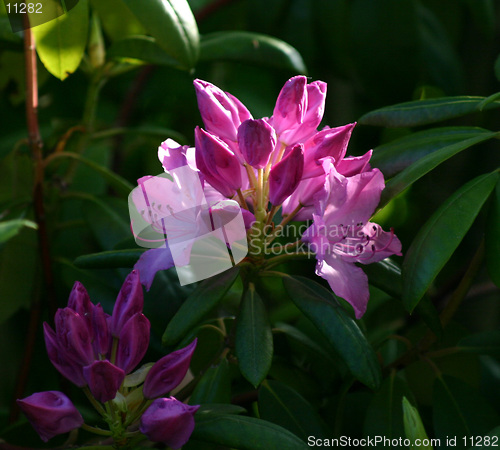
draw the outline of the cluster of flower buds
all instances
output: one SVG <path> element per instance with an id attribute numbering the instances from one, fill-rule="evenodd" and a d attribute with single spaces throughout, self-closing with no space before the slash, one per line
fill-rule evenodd
<path id="1" fill-rule="evenodd" d="M 147 364 L 132 372 L 145 355 L 149 344 L 150 323 L 143 313 L 143 293 L 138 273 L 134 270 L 127 277 L 119 293 L 111 316 L 106 314 L 100 304 L 93 305 L 83 284 L 76 282 L 71 292 L 67 307 L 58 310 L 55 316 L 55 331 L 44 322 L 44 336 L 49 359 L 61 374 L 83 390 L 93 405 L 109 425 L 109 431 L 97 430 L 101 434 L 108 435 L 117 442 L 137 437 L 140 433 L 154 442 L 161 442 L 175 449 L 180 448 L 189 438 L 194 428 L 194 414 L 199 406 L 189 406 L 173 398 L 162 398 L 183 381 L 189 367 L 191 358 L 196 346 L 196 340 L 186 347 L 165 356 L 153 364 Z M 18 402 L 19 406 L 40 436 L 45 442 L 54 436 L 83 426 L 92 431 L 92 427 L 85 425 L 82 416 L 67 396 L 59 391 L 38 392 Z"/>
<path id="2" fill-rule="evenodd" d="M 355 123 L 333 128 L 327 126 L 318 130 L 324 111 L 327 86 L 323 81 L 308 82 L 305 76 L 295 76 L 287 81 L 279 94 L 271 118 L 254 119 L 246 107 L 234 96 L 205 81 L 194 80 L 199 109 L 206 129 L 195 129 L 195 149 L 180 145 L 169 139 L 159 146 L 158 156 L 166 172 L 174 168 L 185 165 L 199 174 L 204 183 L 205 194 L 216 202 L 225 197 L 238 201 L 244 216 L 249 246 L 249 260 L 261 264 L 278 231 L 291 221 L 313 221 L 298 243 L 307 244 L 318 260 L 316 273 L 328 281 L 333 291 L 351 304 L 358 318 L 364 314 L 369 297 L 367 276 L 355 263 L 368 264 L 401 252 L 401 244 L 393 231 L 385 232 L 376 224 L 368 222 L 379 202 L 381 192 L 385 185 L 383 175 L 378 169 L 370 167 L 371 150 L 359 157 L 346 157 L 347 148 Z M 136 266 L 149 286 L 157 270 L 166 269 L 173 265 L 167 252 L 145 252 Z M 275 225 L 273 219 L 280 208 L 282 221 Z"/>

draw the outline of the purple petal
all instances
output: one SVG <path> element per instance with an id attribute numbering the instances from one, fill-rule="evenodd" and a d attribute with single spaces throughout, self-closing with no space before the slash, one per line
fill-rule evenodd
<path id="1" fill-rule="evenodd" d="M 98 401 L 104 403 L 115 398 L 116 394 L 122 383 L 125 377 L 125 372 L 121 369 L 106 360 L 95 361 L 90 365 L 83 368 L 83 373 L 92 394 Z"/>
<path id="2" fill-rule="evenodd" d="M 141 282 L 146 288 L 149 291 L 156 273 L 161 270 L 166 270 L 174 266 L 173 258 L 168 246 L 165 248 L 150 249 L 143 253 L 135 265 L 134 268 L 140 275 Z"/>
<path id="3" fill-rule="evenodd" d="M 115 303 L 110 323 L 110 331 L 114 337 L 118 337 L 124 324 L 133 316 L 137 313 L 143 312 L 143 302 L 144 304 L 142 287 L 140 281 L 139 271 L 133 270 L 126 278 L 121 288 Z"/>
<path id="4" fill-rule="evenodd" d="M 282 160 L 271 169 L 269 179 L 269 196 L 270 200 L 273 205 L 279 205 L 289 196 L 293 193 L 301 179 L 303 170 L 303 148 L 302 144 L 298 144 L 289 151 Z"/>
<path id="5" fill-rule="evenodd" d="M 275 131 L 268 122 L 263 119 L 257 120 L 248 120 L 242 123 L 238 129 L 238 142 L 240 150 L 248 164 L 256 168 L 263 168 L 268 164 L 270 156 L 276 145 L 277 140 Z"/>
<path id="6" fill-rule="evenodd" d="M 279 135 L 286 130 L 293 128 L 298 125 L 303 123 L 304 118 L 307 108 L 307 91 L 306 87 L 307 81 L 306 77 L 302 76 L 296 76 L 287 81 L 280 92 L 273 112 L 272 122 L 277 134 Z"/>
<path id="7" fill-rule="evenodd" d="M 123 326 L 120 333 L 116 359 L 116 365 L 121 368 L 124 372 L 128 374 L 137 366 L 144 356 L 148 348 L 150 336 L 150 321 L 141 313 L 136 313 Z"/>

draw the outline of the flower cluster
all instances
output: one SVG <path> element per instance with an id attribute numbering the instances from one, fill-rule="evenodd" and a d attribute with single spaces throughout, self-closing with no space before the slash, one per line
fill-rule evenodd
<path id="1" fill-rule="evenodd" d="M 180 383 L 187 373 L 196 342 L 165 356 L 153 364 L 145 365 L 131 373 L 143 358 L 149 345 L 150 323 L 143 313 L 143 294 L 138 272 L 134 271 L 127 276 L 116 300 L 112 315 L 106 314 L 100 304 L 93 305 L 83 284 L 76 282 L 71 292 L 67 307 L 58 310 L 55 316 L 55 330 L 44 322 L 44 336 L 49 359 L 59 372 L 83 390 L 91 402 L 109 425 L 110 431 L 98 430 L 100 434 L 107 434 L 117 442 L 134 438 L 140 433 L 155 442 L 162 442 L 173 448 L 180 448 L 189 438 L 194 428 L 194 414 L 199 406 L 189 406 L 173 398 L 162 398 Z M 56 435 L 84 426 L 83 418 L 67 396 L 59 391 L 38 392 L 22 400 L 18 400 L 18 404 L 40 436 L 45 442 Z M 137 428 L 138 422 L 140 431 L 129 431 Z"/>
<path id="2" fill-rule="evenodd" d="M 318 260 L 316 273 L 327 280 L 333 291 L 351 304 L 358 318 L 364 314 L 368 299 L 368 281 L 366 275 L 355 263 L 368 264 L 401 252 L 401 244 L 392 230 L 385 233 L 378 225 L 368 222 L 379 201 L 384 185 L 383 175 L 378 169 L 369 167 L 372 150 L 359 157 L 346 157 L 347 146 L 355 124 L 317 130 L 323 116 L 327 88 L 326 83 L 319 81 L 308 83 L 305 76 L 296 76 L 287 81 L 279 94 L 271 117 L 254 119 L 248 109 L 234 96 L 205 81 L 194 80 L 199 109 L 206 129 L 195 128 L 195 148 L 180 145 L 170 139 L 162 143 L 157 152 L 165 172 L 185 166 L 198 173 L 203 182 L 206 196 L 215 203 L 228 198 L 238 202 L 244 215 L 250 252 L 247 260 L 260 266 L 274 237 L 263 231 L 271 225 L 276 234 L 291 221 L 309 221 L 310 225 L 303 234 L 300 242 L 308 244 Z M 146 286 L 150 286 L 156 271 L 173 267 L 172 259 L 168 252 L 150 250 L 144 253 L 136 265 Z M 281 208 L 282 222 L 275 225 L 273 219 Z"/>

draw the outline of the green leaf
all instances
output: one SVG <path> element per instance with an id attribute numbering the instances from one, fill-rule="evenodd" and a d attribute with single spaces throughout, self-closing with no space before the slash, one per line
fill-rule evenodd
<path id="1" fill-rule="evenodd" d="M 418 233 L 407 252 L 403 264 L 403 302 L 408 310 L 412 311 L 429 287 L 432 282 L 458 246 L 469 229 L 494 187 L 499 177 L 498 173 L 494 172 L 476 178 L 472 180 L 457 191 L 439 208 L 425 224 Z"/>
<path id="2" fill-rule="evenodd" d="M 140 60 L 152 64 L 169 66 L 174 67 L 178 66 L 178 61 L 167 54 L 161 47 L 157 45 L 155 39 L 147 36 L 133 36 L 115 42 L 110 48 L 107 54 L 111 57 L 120 58 L 130 58 Z"/>
<path id="3" fill-rule="evenodd" d="M 460 350 L 473 353 L 484 354 L 495 356 L 500 356 L 500 330 L 490 330 L 468 336 L 460 340 L 457 346 Z"/>
<path id="4" fill-rule="evenodd" d="M 487 434 L 490 438 L 491 438 L 495 437 L 499 439 L 494 440 L 490 440 L 489 442 L 492 447 L 495 442 L 495 446 L 497 446 L 500 439 L 500 426 L 498 426 L 493 429 Z M 475 438 L 474 437 L 473 441 L 478 443 L 479 444 L 475 446 L 470 448 L 469 450 L 483 450 L 487 446 L 485 442 L 485 439 L 482 439 L 479 443 L 479 439 Z M 469 443 L 471 438 L 469 436 Z"/>
<path id="5" fill-rule="evenodd" d="M 37 53 L 44 65 L 50 73 L 61 80 L 63 80 L 77 69 L 82 59 L 87 42 L 89 21 L 88 14 L 88 0 L 80 0 L 75 7 L 66 13 L 63 13 L 54 19 L 48 22 L 37 26 L 33 28 L 33 33 L 35 37 Z"/>
<path id="6" fill-rule="evenodd" d="M 116 268 L 132 268 L 145 250 L 141 248 L 135 248 L 137 249 L 114 250 L 91 254 L 83 255 L 76 258 L 74 262 L 75 266 L 82 269 L 93 269 Z"/>
<path id="7" fill-rule="evenodd" d="M 404 428 L 406 436 L 411 441 L 410 450 L 433 450 L 432 445 L 422 445 L 426 442 L 429 442 L 428 437 L 419 414 L 417 408 L 413 407 L 406 397 L 403 397 L 402 403 L 403 413 Z M 416 439 L 420 439 L 419 442 L 423 444 L 419 446 L 414 445 Z"/>
<path id="8" fill-rule="evenodd" d="M 401 171 L 425 156 L 447 146 L 459 143 L 478 136 L 482 136 L 491 135 L 491 131 L 476 127 L 442 127 L 425 130 L 413 133 L 374 148 L 370 164 L 378 168 L 383 172 L 385 177 L 389 178 Z"/>
<path id="9" fill-rule="evenodd" d="M 214 367 L 210 367 L 203 375 L 189 399 L 189 403 L 193 405 L 203 403 L 230 403 L 231 399 L 231 379 L 229 365 L 227 359 L 222 359 L 218 365 Z"/>
<path id="10" fill-rule="evenodd" d="M 38 227 L 36 223 L 32 221 L 24 219 L 16 219 L 0 222 L 0 244 L 4 243 L 19 233 L 23 227 L 28 227 L 33 229 L 37 229 Z"/>
<path id="11" fill-rule="evenodd" d="M 150 0 L 146 2 L 142 0 L 123 0 L 146 30 L 156 40 L 156 44 L 162 48 L 165 52 L 173 58 L 178 61 L 178 67 L 186 69 L 190 69 L 194 67 L 197 61 L 199 52 L 199 37 L 197 25 L 187 0 Z"/>
<path id="12" fill-rule="evenodd" d="M 221 415 L 238 414 L 245 413 L 246 409 L 240 406 L 224 403 L 223 404 L 217 403 L 203 403 L 200 407 L 196 414 L 197 418 L 201 416 L 207 417 L 211 415 Z"/>
<path id="13" fill-rule="evenodd" d="M 455 97 L 446 97 L 408 102 L 394 105 L 372 111 L 362 116 L 358 121 L 359 124 L 392 127 L 411 127 L 424 125 L 465 115 L 479 111 L 478 105 L 484 100 L 484 97 L 470 96 L 457 96 Z M 500 108 L 500 102 L 492 102 L 484 109 Z"/>
<path id="14" fill-rule="evenodd" d="M 306 444 L 288 430 L 266 421 L 251 417 L 230 415 L 220 415 L 207 418 L 195 416 L 196 424 L 192 437 L 194 439 L 221 445 L 242 450 L 304 450 L 308 448 Z"/>
<path id="15" fill-rule="evenodd" d="M 497 80 L 500 81 L 500 53 L 499 56 L 495 59 L 494 69 L 495 75 Z"/>
<path id="16" fill-rule="evenodd" d="M 174 345 L 180 341 L 188 331 L 194 327 L 208 312 L 218 304 L 235 281 L 239 274 L 239 268 L 235 267 L 231 269 L 208 279 L 199 285 L 193 293 L 189 296 L 169 323 L 162 338 L 163 345 Z"/>
<path id="17" fill-rule="evenodd" d="M 381 200 L 379 206 L 381 208 L 387 204 L 390 200 L 403 191 L 416 181 L 443 162 L 462 151 L 476 144 L 492 138 L 497 134 L 493 132 L 483 133 L 478 135 L 443 147 L 438 150 L 423 157 L 399 173 L 388 181 L 385 188 L 382 193 Z"/>
<path id="18" fill-rule="evenodd" d="M 255 290 L 254 286 L 252 284 L 244 295 L 237 320 L 237 324 L 235 340 L 235 352 L 238 359 L 238 365 L 243 376 L 252 384 L 257 387 L 266 376 L 271 366 L 273 354 L 273 337 L 266 309 L 260 297 Z"/>
<path id="19" fill-rule="evenodd" d="M 381 374 L 380 367 L 374 351 L 355 322 L 340 305 L 332 293 L 315 282 L 304 277 L 285 277 L 282 282 L 289 296 L 306 317 L 310 319 L 327 340 L 337 351 L 349 368 L 354 377 L 372 389 L 376 389 L 380 383 Z"/>
<path id="20" fill-rule="evenodd" d="M 493 282 L 500 288 L 500 205 L 500 182 L 498 182 L 496 186 L 495 191 L 492 197 L 486 225 L 485 243 L 486 249 L 486 260 L 489 274 Z"/>
<path id="21" fill-rule="evenodd" d="M 200 61 L 232 61 L 246 63 L 257 64 L 285 69 L 289 70 L 295 73 L 306 74 L 307 70 L 300 54 L 296 49 L 287 43 L 279 39 L 262 34 L 243 31 L 225 31 L 223 32 L 212 33 L 202 36 L 200 47 Z"/>
<path id="22" fill-rule="evenodd" d="M 319 438 L 326 437 L 321 425 L 321 421 L 312 405 L 297 392 L 293 389 L 286 385 L 277 381 L 272 381 L 266 380 L 259 389 L 258 405 L 260 418 L 280 426 L 290 431 L 305 441 L 311 435 Z"/>
<path id="23" fill-rule="evenodd" d="M 100 0 L 90 0 L 90 3 L 93 10 L 97 12 L 103 28 L 112 41 L 116 41 L 123 38 L 134 35 L 144 34 L 144 29 L 131 12 L 130 9 L 125 6 L 122 0 L 108 0 L 104 1 Z"/>

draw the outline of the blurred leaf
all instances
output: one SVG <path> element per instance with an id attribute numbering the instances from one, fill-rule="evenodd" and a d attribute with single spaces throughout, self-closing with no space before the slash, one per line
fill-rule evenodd
<path id="1" fill-rule="evenodd" d="M 472 17 L 476 25 L 483 33 L 488 39 L 493 39 L 495 32 L 495 6 L 493 0 L 466 0 L 472 14 Z"/>
<path id="2" fill-rule="evenodd" d="M 273 354 L 273 338 L 266 309 L 260 297 L 255 290 L 252 284 L 244 295 L 242 301 L 237 319 L 237 323 L 235 339 L 235 353 L 238 359 L 238 365 L 243 376 L 256 388 L 266 376 L 271 366 Z"/>
<path id="3" fill-rule="evenodd" d="M 89 21 L 88 12 L 88 0 L 79 0 L 78 4 L 68 12 L 61 15 L 50 21 L 33 28 L 33 33 L 35 37 L 37 53 L 44 65 L 50 73 L 61 80 L 63 80 L 77 69 L 82 59 L 87 42 Z"/>
<path id="4" fill-rule="evenodd" d="M 32 221 L 24 219 L 16 219 L 0 222 L 0 244 L 4 243 L 19 233 L 23 227 L 29 227 L 27 228 L 37 229 L 38 227 L 36 223 Z"/>
<path id="5" fill-rule="evenodd" d="M 485 97 L 469 96 L 457 96 L 455 97 L 446 97 L 434 99 L 413 101 L 394 105 L 372 111 L 362 116 L 358 121 L 359 124 L 392 127 L 411 127 L 424 125 L 465 115 L 479 111 L 478 107 Z M 490 104 L 484 109 L 500 108 L 500 102 L 495 102 Z"/>
<path id="6" fill-rule="evenodd" d="M 342 308 L 333 294 L 315 282 L 304 277 L 285 277 L 282 282 L 289 296 L 306 317 L 310 319 L 327 340 L 337 351 L 349 368 L 354 377 L 371 388 L 376 389 L 380 382 L 380 366 L 374 351 L 355 322 Z"/>
<path id="7" fill-rule="evenodd" d="M 221 301 L 231 286 L 232 286 L 239 274 L 239 268 L 235 267 L 231 269 L 206 280 L 198 286 L 196 290 L 187 298 L 168 325 L 163 335 L 162 341 L 164 345 L 173 345 L 180 341 L 187 332 L 192 328 L 213 308 Z"/>
<path id="8" fill-rule="evenodd" d="M 235 61 L 245 63 L 257 64 L 285 69 L 289 70 L 295 73 L 306 74 L 307 70 L 300 54 L 295 48 L 283 41 L 266 35 L 242 31 L 229 31 L 223 32 L 213 33 L 202 36 L 200 47 L 200 61 Z"/>
<path id="9" fill-rule="evenodd" d="M 486 258 L 489 275 L 494 283 L 499 287 L 500 287 L 500 218 L 500 182 L 498 182 L 496 186 L 495 191 L 492 197 L 486 225 L 485 245 L 486 249 Z"/>
<path id="10" fill-rule="evenodd" d="M 500 81 L 500 53 L 499 56 L 495 59 L 494 69 L 495 75 L 497 80 Z"/>
<path id="11" fill-rule="evenodd" d="M 178 66 L 178 61 L 167 54 L 161 47 L 157 45 L 154 38 L 146 36 L 132 36 L 115 42 L 109 49 L 108 54 L 110 57 L 129 58 L 140 60 L 152 64 L 169 66 L 174 67 Z"/>
<path id="12" fill-rule="evenodd" d="M 469 229 L 494 187 L 499 177 L 498 173 L 495 172 L 477 177 L 455 192 L 432 216 L 419 231 L 407 252 L 403 265 L 403 301 L 408 310 L 412 311 L 423 296 L 432 282 L 458 246 Z"/>
<path id="13" fill-rule="evenodd" d="M 288 386 L 277 381 L 272 381 L 266 380 L 259 389 L 258 405 L 260 418 L 280 426 L 290 431 L 305 441 L 310 435 L 320 438 L 326 437 L 321 425 L 320 419 L 312 405 L 297 392 Z"/>
<path id="14" fill-rule="evenodd" d="M 189 69 L 193 68 L 197 61 L 199 52 L 199 37 L 197 25 L 187 0 L 150 0 L 147 2 L 140 0 L 123 0 L 128 7 L 150 35 L 155 39 L 157 44 L 179 63 L 179 68 Z"/>
<path id="15" fill-rule="evenodd" d="M 496 356 L 500 356 L 500 330 L 490 330 L 468 336 L 460 340 L 457 346 L 460 350 L 468 352 Z"/>
<path id="16" fill-rule="evenodd" d="M 479 439 L 475 438 L 472 439 L 475 443 L 476 441 L 478 445 L 475 446 L 470 448 L 469 450 L 484 450 L 484 447 L 489 446 L 498 446 L 498 443 L 500 439 L 500 426 L 498 426 L 493 429 L 487 434 L 490 437 L 495 437 L 499 439 L 495 440 L 490 440 L 488 446 L 485 441 L 484 437 L 479 443 Z M 470 438 L 469 436 L 469 443 L 471 440 L 471 436 Z"/>
<path id="17" fill-rule="evenodd" d="M 196 426 L 191 438 L 242 450 L 304 450 L 308 448 L 306 444 L 293 434 L 283 428 L 269 422 L 252 417 L 229 415 L 220 415 L 207 418 L 196 417 Z"/>
<path id="18" fill-rule="evenodd" d="M 145 250 L 141 248 L 135 248 L 137 249 L 114 250 L 91 254 L 83 255 L 80 256 L 75 259 L 74 263 L 76 267 L 84 269 L 122 268 L 132 268 Z"/>
<path id="19" fill-rule="evenodd" d="M 196 386 L 194 391 L 190 397 L 189 402 L 192 405 L 203 403 L 230 403 L 231 397 L 231 380 L 228 361 L 226 359 L 222 359 L 219 364 L 214 367 L 210 367 L 203 375 L 201 379 Z"/>
<path id="20" fill-rule="evenodd" d="M 104 1 L 100 0 L 90 0 L 90 3 L 93 10 L 97 12 L 105 31 L 112 41 L 116 41 L 123 38 L 134 35 L 144 34 L 144 29 L 131 12 L 124 4 L 122 0 L 108 0 Z"/>
<path id="21" fill-rule="evenodd" d="M 406 397 L 403 397 L 402 403 L 404 427 L 406 437 L 409 439 L 412 445 L 410 445 L 410 450 L 432 450 L 432 445 L 423 445 L 424 442 L 429 442 L 428 437 L 419 414 L 417 408 L 413 407 Z M 416 439 L 420 439 L 421 446 L 413 445 L 416 441 Z"/>
<path id="22" fill-rule="evenodd" d="M 440 149 L 455 144 L 467 141 L 468 139 L 483 136 L 491 136 L 491 131 L 476 127 L 443 127 L 441 128 L 434 128 L 413 133 L 374 148 L 373 155 L 370 161 L 370 164 L 380 169 L 386 178 L 389 178 L 400 172 L 423 157 Z"/>
<path id="23" fill-rule="evenodd" d="M 483 436 L 500 423 L 500 417 L 479 393 L 467 384 L 453 377 L 445 376 L 436 378 L 433 394 L 433 419 L 436 436 L 444 442 L 447 436 L 456 436 L 457 449 L 466 449 L 469 445 L 465 446 L 462 437 Z"/>
<path id="24" fill-rule="evenodd" d="M 443 162 L 462 151 L 478 143 L 485 141 L 494 137 L 498 133 L 492 132 L 487 133 L 482 133 L 478 135 L 443 147 L 434 152 L 424 156 L 389 180 L 386 184 L 386 186 L 381 195 L 380 208 L 387 204 L 390 200 L 403 191 L 413 183 L 432 170 Z"/>

